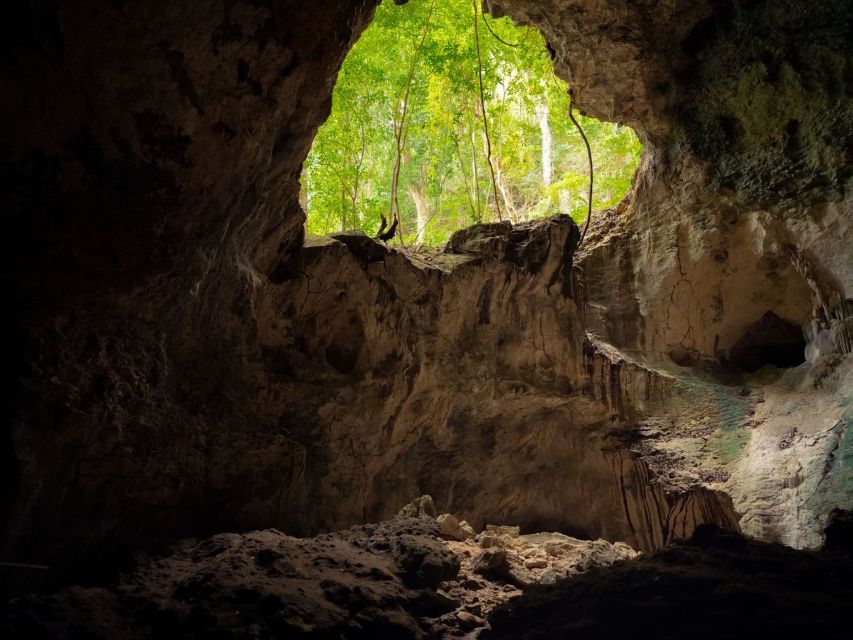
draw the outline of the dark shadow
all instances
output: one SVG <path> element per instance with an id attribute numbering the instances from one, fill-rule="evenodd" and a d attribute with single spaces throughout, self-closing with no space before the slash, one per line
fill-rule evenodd
<path id="1" fill-rule="evenodd" d="M 771 365 L 781 368 L 795 367 L 805 362 L 805 351 L 806 343 L 802 330 L 796 325 L 781 318 L 771 311 L 767 311 L 762 318 L 748 327 L 746 331 L 730 349 L 729 363 L 740 372 L 751 373 L 767 365 Z"/>
<path id="2" fill-rule="evenodd" d="M 571 638 L 652 638 L 661 639 L 782 638 L 806 636 L 816 638 L 850 638 L 849 613 L 853 595 L 853 563 L 848 555 L 798 551 L 781 545 L 751 541 L 708 524 L 698 528 L 690 541 L 680 541 L 650 555 L 598 569 L 555 585 L 534 588 L 494 610 L 489 619 L 492 628 L 480 638 L 521 640 Z"/>

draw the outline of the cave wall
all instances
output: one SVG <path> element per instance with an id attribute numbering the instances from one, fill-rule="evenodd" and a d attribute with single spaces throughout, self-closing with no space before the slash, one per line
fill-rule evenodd
<path id="1" fill-rule="evenodd" d="M 579 251 L 574 226 L 559 218 L 515 233 L 491 226 L 460 235 L 445 255 L 407 258 L 356 236 L 304 243 L 297 176 L 314 134 L 327 115 L 335 73 L 377 4 L 373 0 L 151 3 L 90 1 L 4 8 L 0 87 L 11 96 L 3 126 L 4 285 L 12 311 L 5 316 L 6 389 L 10 402 L 3 443 L 3 558 L 53 564 L 55 579 L 83 579 L 111 571 L 135 550 L 154 550 L 183 536 L 274 526 L 299 535 L 381 518 L 423 491 L 476 524 L 497 520 L 625 541 L 650 550 L 708 520 L 799 546 L 819 545 L 822 521 L 832 507 L 851 507 L 850 399 L 850 123 L 849 2 L 831 2 L 814 13 L 806 2 L 767 3 L 687 2 L 646 3 L 502 0 L 499 10 L 542 30 L 555 52 L 555 71 L 571 83 L 584 113 L 634 126 L 646 148 L 631 200 L 599 215 Z M 807 329 L 809 363 L 778 378 L 746 379 L 729 371 L 731 348 L 767 310 Z"/>
<path id="2" fill-rule="evenodd" d="M 712 484 L 732 496 L 744 532 L 802 547 L 820 546 L 822 528 L 832 504 L 851 505 L 849 437 L 851 322 L 851 125 L 851 25 L 853 6 L 847 1 L 822 3 L 817 7 L 801 2 L 633 3 L 555 1 L 535 4 L 503 0 L 500 10 L 541 28 L 556 51 L 555 71 L 571 83 L 583 111 L 638 127 L 646 149 L 631 201 L 597 217 L 577 260 L 582 271 L 587 331 L 612 348 L 615 358 L 653 371 L 679 389 L 663 406 L 638 412 L 637 423 L 645 442 L 636 447 L 665 484 L 691 482 L 690 467 L 714 469 Z M 740 376 L 735 349 L 768 312 L 804 330 L 806 364 L 781 375 Z M 595 34 L 599 47 L 588 50 L 576 33 Z M 607 102 L 596 93 L 629 94 L 632 98 Z M 668 25 L 648 36 L 651 26 Z"/>
<path id="3" fill-rule="evenodd" d="M 3 558 L 45 561 L 60 576 L 68 565 L 81 569 L 102 567 L 144 541 L 170 541 L 218 519 L 204 495 L 210 451 L 240 412 L 240 364 L 254 343 L 248 303 L 256 279 L 264 279 L 281 257 L 301 247 L 303 214 L 297 203 L 298 174 L 317 128 L 329 113 L 331 89 L 344 55 L 371 18 L 376 1 L 264 2 L 210 2 L 57 2 L 7 3 L 2 10 L 2 88 L 5 98 L 2 137 L 3 284 L 9 311 L 4 316 L 4 386 L 8 399 L 3 435 Z M 220 417 L 206 425 L 194 402 L 218 396 L 225 387 L 236 394 L 220 401 Z"/>

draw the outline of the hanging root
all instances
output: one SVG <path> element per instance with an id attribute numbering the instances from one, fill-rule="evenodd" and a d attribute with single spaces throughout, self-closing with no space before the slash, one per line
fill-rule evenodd
<path id="1" fill-rule="evenodd" d="M 588 211 L 584 227 L 581 233 L 578 247 L 582 244 L 590 224 L 592 215 L 594 179 L 594 174 L 593 159 L 590 145 L 586 135 L 580 124 L 574 116 L 573 95 L 573 89 L 569 88 L 568 93 L 570 99 L 569 114 L 570 119 L 580 134 L 586 147 L 588 157 L 589 169 Z"/>
<path id="2" fill-rule="evenodd" d="M 477 0 L 472 0 L 473 13 L 473 22 L 477 56 L 478 66 L 479 95 L 486 142 L 487 155 L 487 159 L 491 175 L 495 206 L 499 221 L 503 220 L 499 199 L 496 175 L 492 161 L 492 148 L 489 130 L 487 113 L 484 98 L 483 73 L 482 60 L 479 35 Z"/>

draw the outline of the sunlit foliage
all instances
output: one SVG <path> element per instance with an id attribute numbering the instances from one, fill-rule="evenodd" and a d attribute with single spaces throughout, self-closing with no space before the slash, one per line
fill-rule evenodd
<path id="1" fill-rule="evenodd" d="M 478 18 L 483 66 L 484 90 L 498 190 L 495 195 L 487 161 L 483 124 L 479 110 L 479 92 L 472 3 L 465 0 L 437 0 L 424 45 L 417 56 L 411 91 L 399 190 L 403 232 L 406 243 L 440 244 L 455 230 L 473 223 L 496 219 L 495 196 L 505 218 L 515 222 L 566 212 L 581 221 L 585 215 L 588 172 L 585 148 L 566 114 L 569 107 L 566 84 L 556 78 L 542 36 L 533 29 L 516 27 L 509 19 Z M 394 121 L 430 8 L 430 0 L 414 0 L 402 6 L 383 0 L 372 23 L 348 55 L 334 89 L 332 115 L 319 131 L 303 171 L 303 197 L 307 206 L 309 232 L 320 234 L 352 229 L 375 233 L 382 215 L 388 215 L 392 171 L 396 156 Z M 582 117 L 581 122 L 590 140 L 595 160 L 596 189 L 593 203 L 596 210 L 615 204 L 628 190 L 642 148 L 631 129 Z M 519 46 L 507 46 L 489 33 L 485 20 L 502 40 Z"/>

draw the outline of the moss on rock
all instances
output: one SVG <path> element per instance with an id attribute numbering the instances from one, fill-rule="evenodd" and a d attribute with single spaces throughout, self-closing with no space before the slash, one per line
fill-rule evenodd
<path id="1" fill-rule="evenodd" d="M 851 143 L 853 136 L 853 50 L 849 45 L 853 31 L 853 0 L 830 0 L 819 3 L 805 3 L 792 0 L 732 4 L 696 29 L 685 45 L 694 48 L 698 61 L 682 79 L 678 123 L 669 148 L 677 152 L 689 149 L 715 164 L 718 185 L 734 188 L 745 202 L 778 210 L 800 208 L 816 201 L 835 200 L 843 194 L 851 177 Z"/>

